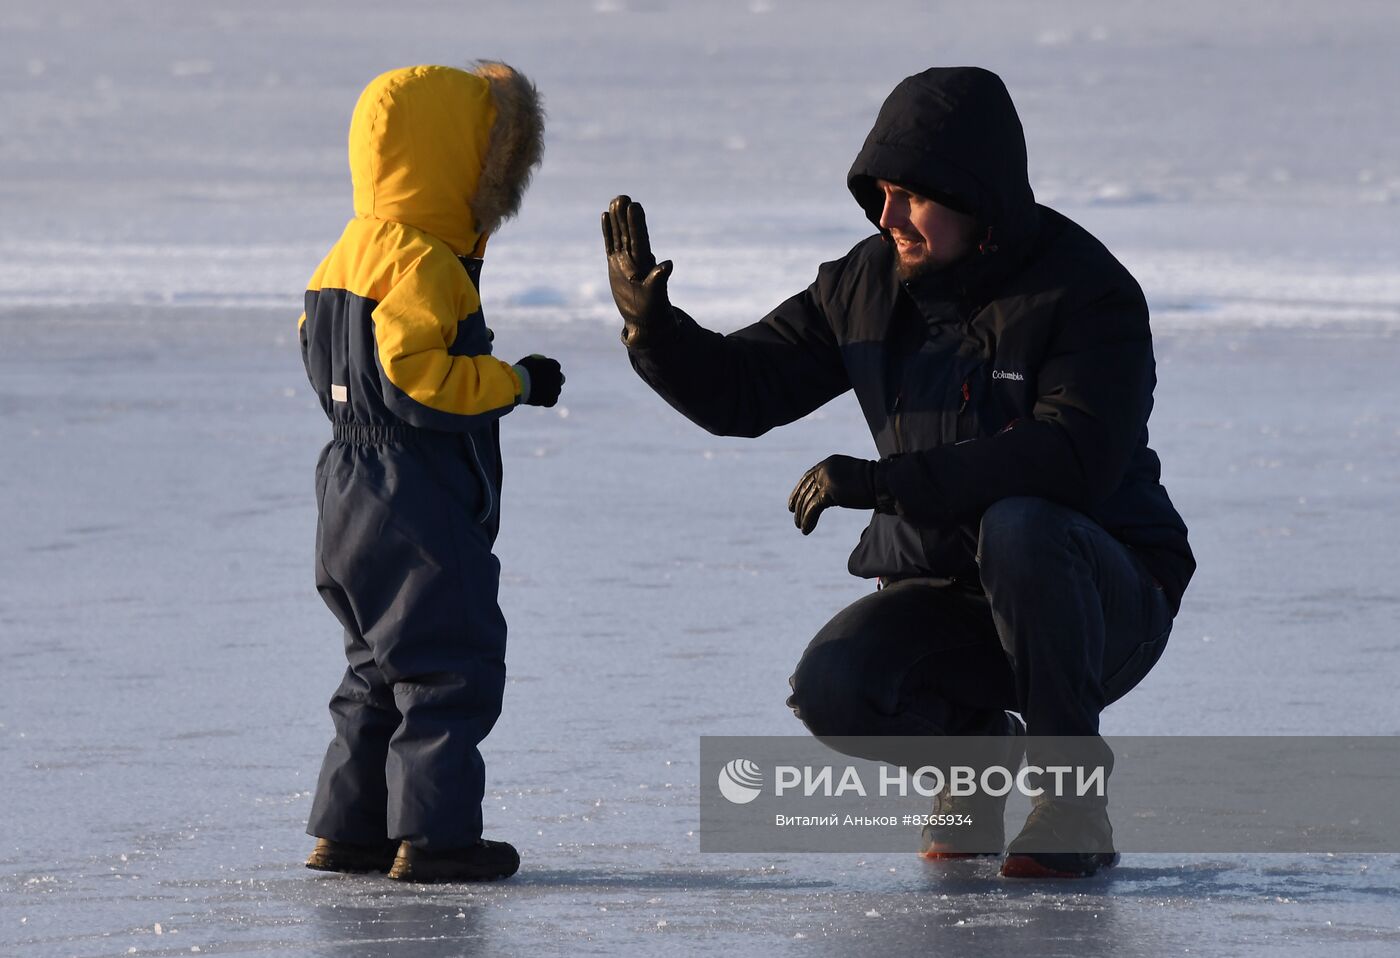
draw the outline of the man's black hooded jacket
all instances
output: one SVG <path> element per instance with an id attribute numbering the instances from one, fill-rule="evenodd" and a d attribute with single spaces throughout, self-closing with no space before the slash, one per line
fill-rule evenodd
<path id="1" fill-rule="evenodd" d="M 1132 548 L 1177 608 L 1195 565 L 1183 523 L 1160 483 L 1160 460 L 1147 444 L 1155 369 L 1145 298 L 1135 280 L 1095 238 L 1065 217 L 1035 202 L 1028 180 L 1023 130 L 1008 93 L 997 75 L 977 68 L 936 68 L 906 79 L 889 95 L 847 178 L 851 192 L 877 227 L 883 203 L 880 178 L 975 214 L 983 242 L 956 266 L 905 284 L 896 273 L 894 248 L 884 234 L 865 239 L 839 260 L 821 265 L 815 283 L 751 326 L 724 337 L 703 328 L 681 312 L 678 336 L 629 353 L 636 371 L 677 410 L 716 435 L 753 436 L 802 417 L 849 388 L 855 391 L 882 459 L 896 514 L 875 514 L 849 561 L 851 573 L 869 577 L 930 576 L 974 582 L 978 522 L 987 505 L 1012 495 L 1042 497 L 1080 509 Z"/>

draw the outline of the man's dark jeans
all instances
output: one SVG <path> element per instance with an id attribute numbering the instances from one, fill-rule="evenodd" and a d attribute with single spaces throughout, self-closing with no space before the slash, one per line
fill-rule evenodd
<path id="1" fill-rule="evenodd" d="M 812 639 L 791 679 L 793 693 L 788 703 L 816 736 L 1000 735 L 1006 728 L 1005 710 L 1020 712 L 1031 736 L 1096 736 L 1101 709 L 1133 688 L 1159 659 L 1171 629 L 1172 611 L 1166 596 L 1132 552 L 1084 514 L 1040 498 L 1009 498 L 989 507 L 982 518 L 977 559 L 982 587 L 976 591 L 940 580 L 899 579 L 841 611 Z"/>

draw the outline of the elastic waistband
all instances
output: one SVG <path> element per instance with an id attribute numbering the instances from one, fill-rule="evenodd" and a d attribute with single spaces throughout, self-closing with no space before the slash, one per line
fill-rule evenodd
<path id="1" fill-rule="evenodd" d="M 356 444 L 372 444 L 416 442 L 430 441 L 445 434 L 406 425 L 387 425 L 350 422 L 334 422 L 333 427 L 333 440 Z"/>

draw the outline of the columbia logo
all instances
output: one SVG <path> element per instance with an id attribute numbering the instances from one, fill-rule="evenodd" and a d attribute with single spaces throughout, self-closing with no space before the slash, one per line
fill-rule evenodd
<path id="1" fill-rule="evenodd" d="M 993 370 L 992 377 L 993 380 L 1003 380 L 1024 381 L 1024 375 L 1019 372 L 1007 370 Z"/>

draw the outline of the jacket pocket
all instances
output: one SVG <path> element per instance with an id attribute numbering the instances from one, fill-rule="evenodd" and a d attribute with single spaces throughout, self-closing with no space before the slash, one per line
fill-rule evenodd
<path id="1" fill-rule="evenodd" d="M 483 500 L 482 507 L 475 520 L 483 524 L 487 523 L 497 506 L 497 492 L 493 478 L 483 461 L 476 435 L 471 432 L 463 433 L 463 444 L 469 461 L 483 491 Z"/>

